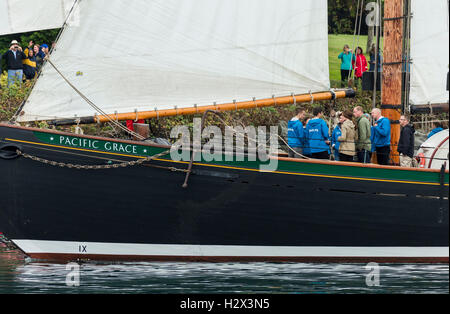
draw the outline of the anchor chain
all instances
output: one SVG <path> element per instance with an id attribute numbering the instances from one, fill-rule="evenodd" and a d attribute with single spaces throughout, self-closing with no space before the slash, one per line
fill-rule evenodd
<path id="1" fill-rule="evenodd" d="M 170 153 L 170 149 L 161 153 L 148 157 L 142 159 L 126 162 L 108 165 L 83 165 L 67 163 L 52 161 L 41 158 L 27 154 L 17 149 L 16 154 L 30 160 L 57 167 L 73 169 L 84 170 L 95 170 L 114 169 L 131 167 L 141 165 L 146 162 L 149 162 L 164 156 Z"/>

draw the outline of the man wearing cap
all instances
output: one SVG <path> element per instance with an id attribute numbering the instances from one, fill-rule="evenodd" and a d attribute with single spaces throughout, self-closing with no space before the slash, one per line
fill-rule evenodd
<path id="1" fill-rule="evenodd" d="M 43 44 L 42 46 L 41 44 L 41 51 L 43 52 L 44 56 L 44 57 L 49 55 L 49 48 L 47 44 Z"/>
<path id="2" fill-rule="evenodd" d="M 6 61 L 8 73 L 8 87 L 17 82 L 22 83 L 23 73 L 23 61 L 26 57 L 21 48 L 19 44 L 16 40 L 13 40 L 10 45 L 10 49 L 2 56 Z"/>

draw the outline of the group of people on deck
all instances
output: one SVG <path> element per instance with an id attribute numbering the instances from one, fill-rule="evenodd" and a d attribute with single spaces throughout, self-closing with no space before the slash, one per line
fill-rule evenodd
<path id="1" fill-rule="evenodd" d="M 355 71 L 354 75 L 355 79 L 354 82 L 356 87 L 360 83 L 358 82 L 362 80 L 364 73 L 368 71 L 373 72 L 375 71 L 376 64 L 378 63 L 378 72 L 382 72 L 382 56 L 380 51 L 378 51 L 378 55 L 376 55 L 376 46 L 372 45 L 370 52 L 370 61 L 368 62 L 361 47 L 356 47 L 356 54 L 353 53 L 349 46 L 350 45 L 345 45 L 342 53 L 338 57 L 341 61 L 341 83 L 343 87 L 345 86 L 347 81 L 351 78 L 354 70 Z"/>
<path id="2" fill-rule="evenodd" d="M 38 45 L 30 41 L 27 48 L 23 49 L 17 41 L 13 40 L 10 44 L 10 48 L 7 52 L 0 56 L 0 65 L 3 58 L 6 64 L 6 68 L 8 72 L 8 87 L 15 83 L 21 83 L 26 80 L 30 80 L 34 79 L 42 66 L 45 58 L 50 53 L 48 44 Z"/>
<path id="3" fill-rule="evenodd" d="M 313 116 L 308 119 L 306 110 L 302 108 L 298 108 L 295 117 L 288 124 L 288 135 L 289 157 L 294 158 L 308 158 L 329 160 L 333 153 L 335 161 L 341 161 L 367 163 L 371 163 L 372 158 L 372 154 L 376 153 L 378 165 L 388 165 L 390 160 L 391 146 L 391 121 L 381 115 L 381 110 L 376 108 L 371 113 L 374 123 L 372 125 L 367 114 L 365 114 L 363 108 L 359 106 L 354 108 L 353 111 L 347 110 L 339 115 L 339 122 L 330 137 L 330 131 L 326 122 L 322 119 L 323 115 L 323 108 L 319 106 L 313 109 Z"/>
<path id="4" fill-rule="evenodd" d="M 312 117 L 302 108 L 296 108 L 296 116 L 291 119 L 288 124 L 288 149 L 290 158 L 306 158 L 330 160 L 333 155 L 335 161 L 367 163 L 372 163 L 372 155 L 376 154 L 377 163 L 381 165 L 389 165 L 391 152 L 391 120 L 383 116 L 380 109 L 376 108 L 372 110 L 370 115 L 365 113 L 362 107 L 358 106 L 352 110 L 347 110 L 338 114 L 339 121 L 331 133 L 327 123 L 323 118 L 323 107 L 314 107 Z M 415 130 L 407 115 L 402 115 L 399 121 L 401 128 L 398 149 L 401 167 L 415 167 L 414 155 L 415 149 Z M 435 121 L 433 130 L 428 134 L 428 138 L 444 130 L 441 123 Z"/>

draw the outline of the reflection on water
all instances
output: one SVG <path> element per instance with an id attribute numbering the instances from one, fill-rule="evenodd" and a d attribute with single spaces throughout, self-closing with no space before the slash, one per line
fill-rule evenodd
<path id="1" fill-rule="evenodd" d="M 267 294 L 340 293 L 432 293 L 449 294 L 449 272 L 448 265 L 436 265 L 406 264 L 402 265 L 382 264 L 379 269 L 379 286 L 367 286 L 366 279 L 371 275 L 365 264 L 335 264 L 267 263 L 136 263 L 106 264 L 89 263 L 81 265 L 79 273 L 79 286 L 67 286 L 67 279 L 71 274 L 72 269 L 68 269 L 66 264 L 57 264 L 28 261 L 15 252 L 9 252 L 4 248 L 0 248 L 0 293 L 140 293 L 189 294 L 244 293 L 248 294 L 259 293 Z"/>

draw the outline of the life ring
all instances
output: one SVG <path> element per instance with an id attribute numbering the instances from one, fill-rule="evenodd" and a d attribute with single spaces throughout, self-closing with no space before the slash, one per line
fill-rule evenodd
<path id="1" fill-rule="evenodd" d="M 419 153 L 417 157 L 419 165 L 419 168 L 425 168 L 425 165 L 426 161 L 425 157 L 423 153 Z"/>

